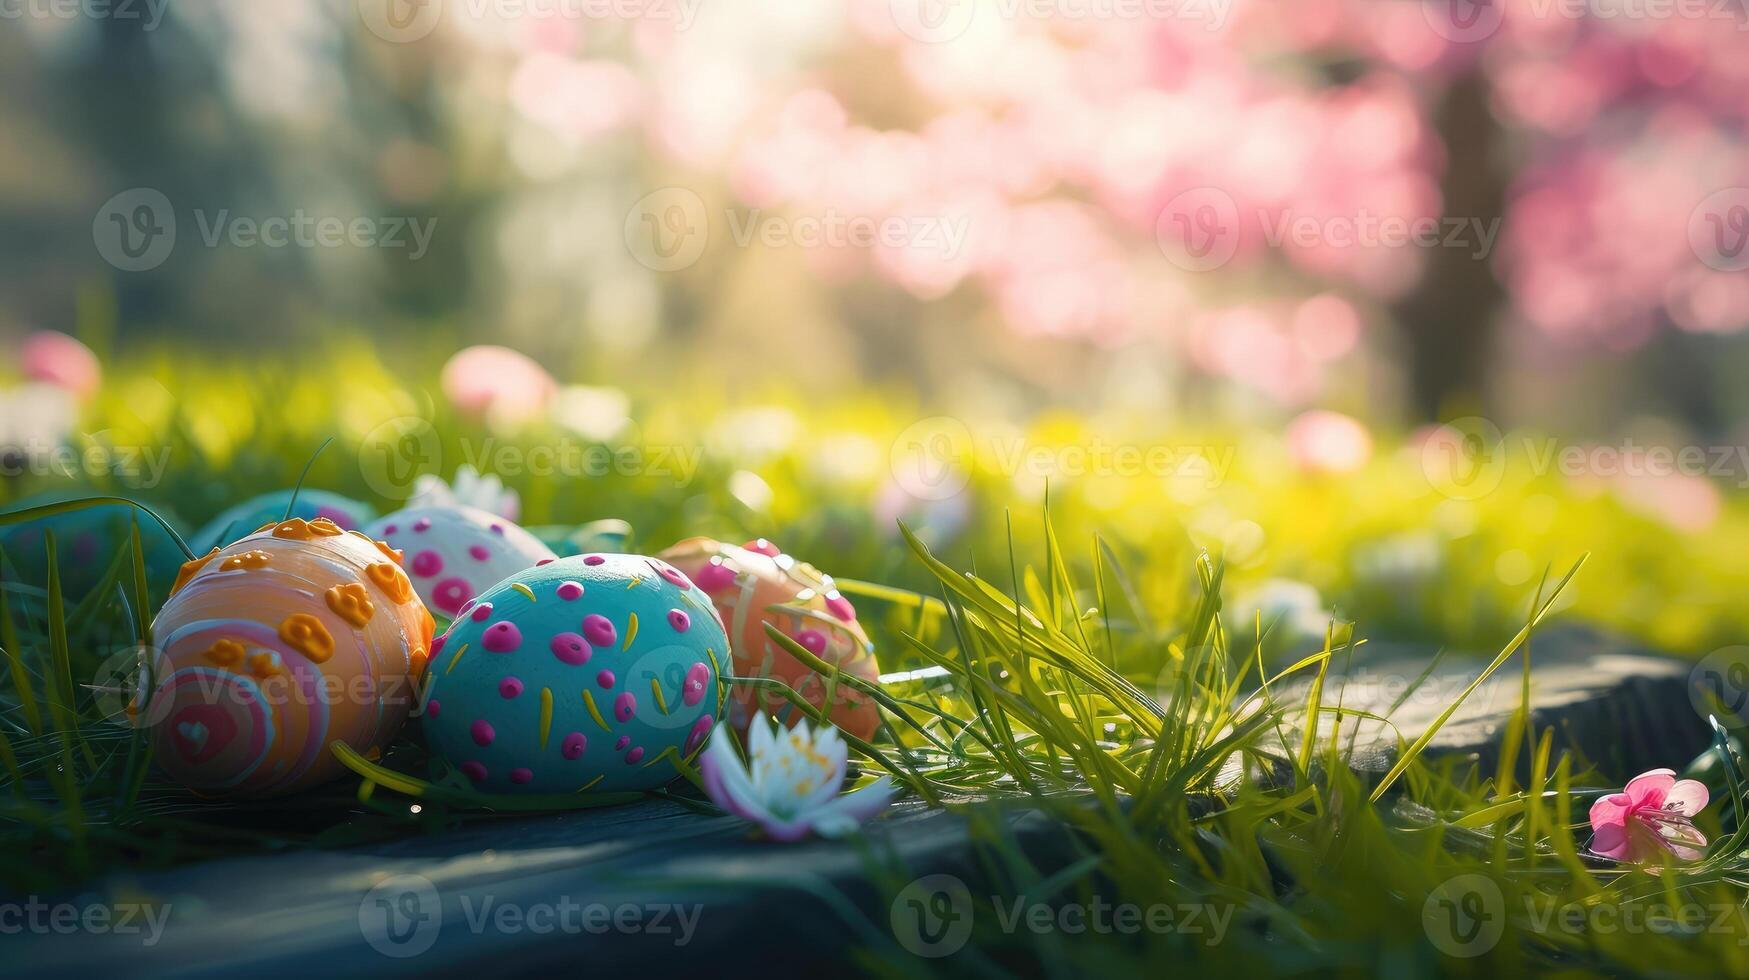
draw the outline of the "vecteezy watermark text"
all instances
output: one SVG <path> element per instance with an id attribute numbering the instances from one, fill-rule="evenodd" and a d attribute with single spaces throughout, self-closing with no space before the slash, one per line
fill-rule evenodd
<path id="1" fill-rule="evenodd" d="M 1533 475 L 1555 474 L 1569 478 L 1638 478 L 1703 477 L 1728 482 L 1739 488 L 1749 488 L 1749 444 L 1676 444 L 1652 442 L 1628 437 L 1616 442 L 1568 443 L 1551 437 L 1507 436 L 1487 418 L 1469 417 L 1443 424 L 1429 434 L 1420 447 L 1423 473 L 1436 490 L 1455 499 L 1476 499 L 1493 491 L 1502 482 L 1510 457 L 1517 456 Z"/>
<path id="2" fill-rule="evenodd" d="M 900 433 L 891 446 L 889 463 L 896 482 L 909 494 L 921 500 L 943 500 L 960 493 L 978 468 L 1010 477 L 1023 476 L 1045 479 L 1082 478 L 1167 478 L 1196 480 L 1211 488 L 1225 481 L 1236 455 L 1236 446 L 1213 444 L 1143 444 L 1098 438 L 1069 444 L 1038 443 L 1020 435 L 975 435 L 965 423 L 953 417 L 937 416 L 915 422 Z"/>
<path id="3" fill-rule="evenodd" d="M 649 477 L 672 481 L 675 487 L 689 487 L 699 471 L 705 451 L 703 445 L 648 443 L 612 446 L 566 436 L 533 443 L 461 438 L 458 448 L 463 461 L 479 472 L 513 478 L 525 475 L 537 478 L 596 478 L 608 476 Z M 367 433 L 358 449 L 359 468 L 367 484 L 376 492 L 391 499 L 406 499 L 411 495 L 421 474 L 446 472 L 444 450 L 433 426 L 422 418 L 407 416 L 386 420 Z"/>
<path id="4" fill-rule="evenodd" d="M 170 903 L 95 903 L 47 902 L 33 895 L 22 901 L 0 902 L 0 935 L 55 935 L 104 934 L 139 937 L 142 946 L 153 947 L 161 940 L 171 910 Z"/>
<path id="5" fill-rule="evenodd" d="M 866 214 L 832 208 L 787 212 L 729 208 L 722 211 L 721 223 L 733 248 L 789 248 L 920 249 L 949 262 L 962 256 L 969 236 L 971 217 L 965 214 Z M 672 272 L 691 267 L 701 258 L 710 240 L 725 240 L 713 228 L 712 213 L 701 196 L 687 187 L 671 186 L 644 195 L 628 209 L 621 232 L 628 252 L 639 263 L 657 272 Z"/>
<path id="6" fill-rule="evenodd" d="M 360 18 L 372 33 L 390 43 L 411 43 L 427 37 L 442 20 L 446 10 L 453 10 L 456 16 L 479 24 L 527 19 L 531 21 L 644 21 L 671 26 L 677 32 L 691 28 L 703 0 L 357 0 Z"/>
<path id="7" fill-rule="evenodd" d="M 122 22 L 137 22 L 143 31 L 155 30 L 162 22 L 169 0 L 0 0 L 0 20 L 106 20 Z"/>
<path id="8" fill-rule="evenodd" d="M 197 208 L 192 212 L 199 240 L 203 247 L 333 249 L 341 248 L 380 249 L 404 252 L 409 261 L 418 261 L 426 255 L 437 227 L 437 218 L 389 215 L 374 216 L 315 214 L 298 207 L 289 214 L 239 215 L 226 208 L 211 210 Z M 155 269 L 169 258 L 178 242 L 178 214 L 169 197 L 157 189 L 141 187 L 115 194 L 98 209 L 92 224 L 93 241 L 101 257 L 117 269 L 130 273 Z"/>
<path id="9" fill-rule="evenodd" d="M 1234 906 L 1197 902 L 1157 903 L 1112 902 L 1097 894 L 1085 902 L 1047 902 L 1019 896 L 1008 898 L 992 895 L 986 903 L 994 910 L 993 924 L 1005 934 L 1123 935 L 1132 936 L 1146 933 L 1180 935 L 1213 947 L 1224 941 L 1232 921 Z M 967 944 L 979 914 L 969 889 L 960 878 L 938 873 L 914 880 L 897 894 L 890 908 L 890 924 L 898 944 L 915 955 L 928 958 L 949 957 Z"/>
<path id="10" fill-rule="evenodd" d="M 129 446 L 94 443 L 80 447 L 31 436 L 12 444 L 0 444 L 0 477 L 38 476 L 93 477 L 114 478 L 133 488 L 148 489 L 159 485 L 169 465 L 173 449 L 168 446 Z"/>
<path id="11" fill-rule="evenodd" d="M 461 914 L 459 924 L 471 934 L 644 935 L 668 939 L 676 947 L 686 946 L 694 939 L 704 910 L 702 904 L 580 901 L 566 894 L 546 902 L 505 902 L 492 895 L 460 895 L 457 900 Z M 358 911 L 359 930 L 371 948 L 394 959 L 416 956 L 432 948 L 446 924 L 455 924 L 444 913 L 444 898 L 431 880 L 415 873 L 386 877 L 362 897 Z"/>
<path id="12" fill-rule="evenodd" d="M 1076 23 L 1134 21 L 1139 23 L 1174 21 L 1197 24 L 1210 33 L 1221 30 L 1227 22 L 1235 0 L 888 0 L 890 14 L 899 32 L 922 43 L 946 43 L 963 36 L 978 18 L 987 17 L 1010 22 L 1022 19 Z"/>

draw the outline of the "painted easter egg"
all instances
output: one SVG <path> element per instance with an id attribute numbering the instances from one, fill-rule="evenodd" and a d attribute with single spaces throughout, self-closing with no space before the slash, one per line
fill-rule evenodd
<path id="1" fill-rule="evenodd" d="M 143 547 L 148 588 L 154 600 L 162 599 L 173 581 L 185 555 L 168 532 L 146 513 L 126 504 L 111 503 L 0 526 L 0 547 L 23 582 L 40 588 L 47 583 L 46 531 L 54 532 L 57 562 L 63 589 L 69 596 L 82 596 L 95 586 L 128 548 L 136 513 Z M 4 508 L 5 513 L 92 495 L 94 491 L 52 491 L 28 497 Z M 153 510 L 168 520 L 174 519 L 164 508 L 154 506 Z M 132 583 L 131 570 L 124 568 L 122 583 Z"/>
<path id="2" fill-rule="evenodd" d="M 434 624 L 389 546 L 324 519 L 293 519 L 265 527 L 183 566 L 172 595 L 153 622 L 152 697 L 132 709 L 150 729 L 155 760 L 175 779 L 207 795 L 256 797 L 285 795 L 334 779 L 345 771 L 328 747 L 336 739 L 367 756 L 379 752 L 396 735 L 415 701 L 415 684 L 425 668 Z"/>
<path id="3" fill-rule="evenodd" d="M 711 598 L 731 637 L 735 676 L 776 678 L 790 686 L 816 707 L 823 707 L 828 695 L 823 678 L 771 641 L 763 627 L 769 622 L 819 658 L 854 676 L 874 683 L 879 674 L 870 639 L 857 621 L 855 608 L 838 590 L 830 577 L 784 553 L 763 538 L 738 548 L 701 536 L 678 543 L 660 555 L 690 577 Z M 743 731 L 757 710 L 792 725 L 802 716 L 781 693 L 737 685 L 732 692 L 731 722 Z M 829 719 L 845 731 L 867 740 L 878 727 L 878 709 L 865 695 L 841 684 L 833 691 Z"/>
<path id="4" fill-rule="evenodd" d="M 277 522 L 285 518 L 288 504 L 292 502 L 293 491 L 289 489 L 263 494 L 228 508 L 201 528 L 189 542 L 196 554 L 204 554 L 212 548 L 225 546 L 251 533 L 264 523 Z M 303 488 L 298 491 L 290 515 L 308 521 L 319 517 L 326 518 L 345 530 L 361 528 L 376 516 L 373 508 L 335 493 L 318 489 Z"/>
<path id="5" fill-rule="evenodd" d="M 481 593 L 434 644 L 423 727 L 429 746 L 485 792 L 553 792 L 641 790 L 665 785 L 678 774 L 672 756 L 692 757 L 710 734 L 720 708 L 719 669 L 728 646 L 724 630 L 707 598 L 678 570 L 659 560 L 634 555 L 594 554 L 565 558 L 521 572 Z"/>
<path id="6" fill-rule="evenodd" d="M 459 505 L 409 507 L 390 514 L 367 526 L 366 533 L 406 552 L 405 566 L 418 593 L 432 610 L 452 618 L 470 601 L 488 587 L 539 562 L 555 559 L 555 553 L 538 539 L 514 523 L 486 511 Z"/>

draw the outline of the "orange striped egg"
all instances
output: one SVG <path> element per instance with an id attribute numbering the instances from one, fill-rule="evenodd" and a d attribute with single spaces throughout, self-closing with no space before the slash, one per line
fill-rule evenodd
<path id="1" fill-rule="evenodd" d="M 855 609 L 839 592 L 831 577 L 760 538 L 738 548 L 703 536 L 684 540 L 659 554 L 697 584 L 712 601 L 729 634 L 735 676 L 778 679 L 816 707 L 826 707 L 828 686 L 823 678 L 769 639 L 764 628 L 768 622 L 819 658 L 847 674 L 872 683 L 878 681 L 878 665 L 869 637 L 857 620 Z M 803 717 L 779 691 L 739 684 L 732 690 L 731 723 L 743 732 L 757 713 L 769 714 L 791 727 Z M 880 721 L 876 705 L 863 693 L 842 684 L 832 689 L 828 719 L 846 732 L 866 740 L 874 734 Z"/>
<path id="2" fill-rule="evenodd" d="M 401 556 L 387 545 L 323 519 L 292 519 L 276 523 L 184 565 L 170 597 L 152 624 L 155 689 L 144 710 L 157 763 L 175 779 L 205 795 L 261 797 L 293 793 L 340 776 L 345 771 L 328 747 L 336 738 L 365 756 L 377 754 L 396 735 L 414 702 L 414 688 L 425 667 L 434 623 L 400 566 Z"/>

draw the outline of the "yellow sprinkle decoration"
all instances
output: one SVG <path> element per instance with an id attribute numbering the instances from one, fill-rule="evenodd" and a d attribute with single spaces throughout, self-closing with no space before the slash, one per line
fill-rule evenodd
<path id="1" fill-rule="evenodd" d="M 550 732 L 553 709 L 553 698 L 550 688 L 543 687 L 541 692 L 539 724 L 539 744 L 542 749 L 546 749 Z"/>
<path id="2" fill-rule="evenodd" d="M 719 678 L 723 675 L 720 666 L 714 653 L 714 648 L 707 646 L 707 654 L 712 664 L 714 670 Z"/>
<path id="3" fill-rule="evenodd" d="M 608 726 L 596 705 L 591 692 L 585 689 L 582 693 L 585 704 L 591 716 L 598 725 L 605 731 L 611 732 L 612 729 Z"/>
<path id="4" fill-rule="evenodd" d="M 605 778 L 605 774 L 601 774 L 596 777 L 581 787 L 578 791 L 580 793 L 586 792 Z"/>
<path id="5" fill-rule="evenodd" d="M 445 669 L 445 675 L 452 671 L 463 654 L 468 648 L 468 644 L 462 643 L 458 648 Z"/>
<path id="6" fill-rule="evenodd" d="M 659 679 L 652 677 L 651 682 L 652 693 L 660 711 L 664 715 L 669 715 L 669 710 L 665 702 L 665 698 L 663 694 Z"/>
<path id="7" fill-rule="evenodd" d="M 629 650 L 636 636 L 638 629 L 638 618 L 635 612 L 628 613 L 628 624 L 622 650 Z"/>
<path id="8" fill-rule="evenodd" d="M 523 583 L 518 582 L 516 583 L 511 583 L 511 588 L 521 593 L 528 598 L 531 603 L 537 601 L 535 594 L 530 587 Z"/>
<path id="9" fill-rule="evenodd" d="M 629 582 L 626 588 L 629 590 L 635 588 L 641 584 L 642 578 L 634 576 Z"/>

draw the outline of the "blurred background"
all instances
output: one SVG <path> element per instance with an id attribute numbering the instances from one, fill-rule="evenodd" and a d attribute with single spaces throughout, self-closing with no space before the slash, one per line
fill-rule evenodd
<path id="1" fill-rule="evenodd" d="M 1165 514 L 1266 586 L 1278 572 L 1366 607 L 1362 570 L 1389 586 L 1371 608 L 1417 622 L 1395 590 L 1431 565 L 1460 561 L 1492 589 L 1531 590 L 1544 564 L 1603 547 L 1620 587 L 1592 590 L 1599 612 L 1684 647 L 1725 636 L 1748 525 L 1736 500 L 1749 477 L 1749 343 L 1749 4 L 1734 0 L 588 0 L 12 0 L 0 15 L 0 332 L 13 351 L 1 432 L 12 446 L 141 442 L 175 446 L 191 520 L 234 498 L 250 465 L 292 474 L 325 433 L 355 444 L 394 416 L 467 419 L 482 432 L 564 431 L 591 443 L 701 447 L 705 478 L 638 495 L 649 523 L 678 532 L 712 522 L 823 539 L 834 520 L 885 529 L 903 515 L 951 538 L 1057 493 L 1061 507 L 1146 553 Z M 639 509 L 632 495 L 589 503 L 508 473 L 540 519 L 578 520 Z M 1507 494 L 1468 494 L 1435 464 L 1448 449 L 1469 469 L 1512 456 Z M 1066 463 L 1063 447 L 1167 449 L 1166 463 Z M 1003 432 L 1051 456 L 1038 468 L 1001 453 Z M 1476 618 L 1469 601 L 1434 617 L 1448 633 Z M 344 453 L 325 479 L 365 493 Z M 1670 452 L 1666 464 L 1620 465 L 1648 445 Z M 940 467 L 977 471 L 941 494 Z M 893 563 L 846 559 L 867 575 Z"/>

